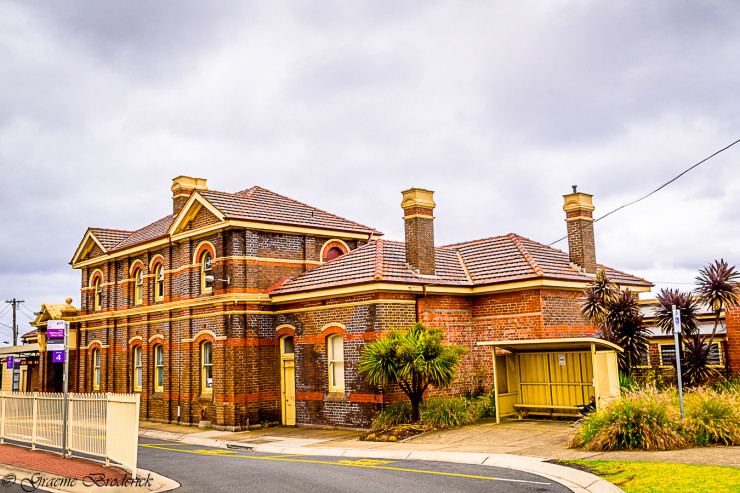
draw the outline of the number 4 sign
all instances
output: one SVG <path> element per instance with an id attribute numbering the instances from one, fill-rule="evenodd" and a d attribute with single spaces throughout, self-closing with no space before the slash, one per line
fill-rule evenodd
<path id="1" fill-rule="evenodd" d="M 65 351 L 53 351 L 52 354 L 52 362 L 55 363 L 64 363 L 65 361 Z"/>

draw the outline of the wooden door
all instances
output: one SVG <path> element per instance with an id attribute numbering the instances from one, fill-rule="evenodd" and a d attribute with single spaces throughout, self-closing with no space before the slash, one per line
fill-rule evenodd
<path id="1" fill-rule="evenodd" d="M 281 338 L 280 345 L 281 369 L 281 394 L 282 424 L 291 426 L 296 424 L 295 384 L 295 371 L 294 356 L 293 337 L 288 336 Z"/>

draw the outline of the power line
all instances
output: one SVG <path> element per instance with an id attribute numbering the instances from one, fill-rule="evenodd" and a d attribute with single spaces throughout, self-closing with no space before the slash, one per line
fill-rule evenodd
<path id="1" fill-rule="evenodd" d="M 621 206 L 594 220 L 591 224 L 593 224 L 601 220 L 622 209 L 635 204 L 651 196 L 675 181 L 690 171 L 724 151 L 737 144 L 740 143 L 740 138 L 725 147 L 719 150 L 688 168 L 670 180 L 643 196 L 639 198 Z M 547 245 L 547 246 L 551 246 L 569 237 L 569 236 L 588 226 L 585 223 L 584 225 L 565 236 Z"/>

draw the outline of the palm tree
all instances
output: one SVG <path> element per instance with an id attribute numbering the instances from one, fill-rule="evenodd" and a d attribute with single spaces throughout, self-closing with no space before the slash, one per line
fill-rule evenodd
<path id="1" fill-rule="evenodd" d="M 718 372 L 709 366 L 709 360 L 711 349 L 711 345 L 705 343 L 705 340 L 698 334 L 694 334 L 686 339 L 683 346 L 684 352 L 681 362 L 683 377 L 688 386 L 696 386 L 705 383 Z"/>
<path id="2" fill-rule="evenodd" d="M 635 365 L 639 363 L 640 359 L 648 350 L 648 330 L 640 313 L 637 296 L 627 288 L 620 291 L 607 277 L 603 268 L 598 272 L 594 282 L 585 290 L 586 298 L 581 310 L 582 314 L 599 328 L 596 336 L 616 344 L 623 348 L 623 352 L 619 356 L 619 369 L 627 373 Z"/>
<path id="3" fill-rule="evenodd" d="M 458 365 L 461 357 L 467 350 L 459 346 L 442 344 L 443 333 L 441 328 L 428 328 L 423 324 L 418 322 L 405 330 L 391 329 L 385 336 L 367 345 L 362 354 L 360 366 L 367 382 L 374 385 L 390 385 L 397 384 L 410 400 L 412 407 L 412 421 L 419 421 L 419 409 L 425 390 L 431 385 L 441 388 L 448 388 L 456 378 Z"/>
<path id="4" fill-rule="evenodd" d="M 682 335 L 682 339 L 689 335 L 697 333 L 699 329 L 698 324 L 698 315 L 699 311 L 698 300 L 689 293 L 682 293 L 677 290 L 669 289 L 662 289 L 656 297 L 660 305 L 655 312 L 656 324 L 665 333 L 670 335 L 673 331 L 673 320 L 672 305 L 675 305 L 681 316 Z"/>
<path id="5" fill-rule="evenodd" d="M 735 271 L 735 266 L 730 267 L 726 261 L 720 259 L 719 261 L 715 260 L 714 263 L 700 270 L 700 274 L 696 279 L 698 286 L 695 291 L 700 302 L 707 304 L 715 313 L 715 321 L 712 333 L 709 342 L 713 341 L 719 323 L 721 311 L 728 305 L 737 305 L 740 297 L 740 285 L 737 280 L 740 280 L 740 273 Z"/>

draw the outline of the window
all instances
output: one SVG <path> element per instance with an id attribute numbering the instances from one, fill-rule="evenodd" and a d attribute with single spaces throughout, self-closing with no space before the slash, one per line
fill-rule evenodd
<path id="1" fill-rule="evenodd" d="M 212 276 L 212 257 L 210 252 L 207 251 L 202 254 L 201 259 L 201 292 L 209 292 L 212 290 L 211 283 L 206 280 L 206 276 Z"/>
<path id="2" fill-rule="evenodd" d="M 649 347 L 643 352 L 639 353 L 638 359 L 637 366 L 641 366 L 645 367 L 650 366 L 649 359 Z"/>
<path id="3" fill-rule="evenodd" d="M 100 368 L 101 362 L 100 353 L 100 349 L 93 349 L 93 390 L 100 390 Z"/>
<path id="4" fill-rule="evenodd" d="M 141 269 L 136 269 L 134 274 L 135 282 L 135 298 L 134 300 L 135 304 L 142 304 L 143 298 L 143 273 Z"/>
<path id="5" fill-rule="evenodd" d="M 143 378 L 142 371 L 142 347 L 139 345 L 134 348 L 134 383 L 133 385 L 134 391 L 142 391 L 142 382 Z"/>
<path id="6" fill-rule="evenodd" d="M 155 375 L 154 388 L 155 392 L 159 392 L 163 390 L 164 376 L 163 346 L 161 344 L 155 346 L 154 350 L 155 356 Z"/>
<path id="7" fill-rule="evenodd" d="M 201 364 L 202 386 L 202 392 L 211 392 L 213 384 L 212 373 L 212 342 L 204 342 L 201 346 Z"/>
<path id="8" fill-rule="evenodd" d="M 344 253 L 343 252 L 340 248 L 336 247 L 332 247 L 327 251 L 326 256 L 326 261 L 330 261 L 342 255 Z"/>
<path id="9" fill-rule="evenodd" d="M 96 311 L 101 309 L 102 293 L 102 284 L 101 279 L 99 276 L 94 282 L 94 310 Z"/>
<path id="10" fill-rule="evenodd" d="M 282 355 L 293 354 L 294 354 L 294 344 L 293 337 L 289 336 L 282 338 L 282 344 L 281 348 L 282 352 Z"/>
<path id="11" fill-rule="evenodd" d="M 328 348 L 329 376 L 329 391 L 344 391 L 344 369 L 343 346 L 343 337 L 340 335 L 334 335 L 329 338 L 327 342 Z"/>
<path id="12" fill-rule="evenodd" d="M 158 264 L 155 268 L 155 301 L 162 300 L 164 297 L 164 271 L 163 264 Z"/>
<path id="13" fill-rule="evenodd" d="M 719 350 L 719 343 L 712 343 L 710 348 L 710 352 L 708 358 L 708 365 L 713 366 L 722 366 L 722 361 L 721 354 Z"/>
<path id="14" fill-rule="evenodd" d="M 663 366 L 676 366 L 675 355 L 675 344 L 665 344 L 660 346 L 661 364 Z"/>

